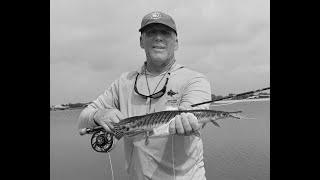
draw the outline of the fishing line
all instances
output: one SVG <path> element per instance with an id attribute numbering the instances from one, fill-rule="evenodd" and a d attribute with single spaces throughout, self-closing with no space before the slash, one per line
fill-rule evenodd
<path id="1" fill-rule="evenodd" d="M 110 153 L 108 151 L 107 155 L 108 153 L 110 167 L 111 170 L 112 180 L 114 180 L 114 176 L 112 164 Z"/>
<path id="2" fill-rule="evenodd" d="M 172 137 L 172 149 L 171 147 L 172 153 L 172 166 L 173 172 L 174 180 L 176 180 L 175 169 L 175 165 L 174 150 L 174 135 L 170 136 Z"/>

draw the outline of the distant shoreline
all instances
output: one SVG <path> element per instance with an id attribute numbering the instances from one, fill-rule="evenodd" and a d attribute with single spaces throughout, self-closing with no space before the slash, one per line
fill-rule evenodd
<path id="1" fill-rule="evenodd" d="M 210 105 L 212 106 L 219 105 L 227 105 L 231 103 L 246 102 L 253 102 L 266 101 L 270 101 L 270 98 L 258 98 L 256 99 L 247 99 L 231 100 L 223 100 L 211 103 Z M 86 107 L 78 107 L 76 108 L 69 108 L 63 109 L 49 110 L 52 111 L 61 111 L 70 110 L 83 109 Z"/>
<path id="2" fill-rule="evenodd" d="M 258 98 L 256 99 L 247 99 L 231 100 L 224 100 L 211 103 L 212 104 L 221 104 L 228 103 L 243 102 L 250 102 L 265 101 L 270 101 L 270 98 Z"/>
<path id="3" fill-rule="evenodd" d="M 86 107 L 75 107 L 77 108 L 72 108 L 58 109 L 52 110 L 52 109 L 49 111 L 61 111 L 72 110 L 83 109 Z"/>

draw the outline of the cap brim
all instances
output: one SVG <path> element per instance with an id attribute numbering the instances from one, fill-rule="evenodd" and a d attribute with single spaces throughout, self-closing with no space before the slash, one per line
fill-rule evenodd
<path id="1" fill-rule="evenodd" d="M 177 35 L 177 32 L 174 28 L 169 26 L 166 24 L 159 22 L 153 22 L 148 24 L 147 24 L 140 28 L 139 31 L 140 32 L 142 32 L 144 29 L 153 24 L 161 24 L 166 26 L 173 30 Z"/>

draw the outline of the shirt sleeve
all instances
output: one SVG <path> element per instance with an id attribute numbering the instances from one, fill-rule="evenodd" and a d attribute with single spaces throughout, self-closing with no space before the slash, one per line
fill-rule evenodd
<path id="1" fill-rule="evenodd" d="M 193 104 L 199 103 L 212 100 L 211 99 L 211 88 L 210 83 L 204 75 L 199 75 L 189 80 L 184 89 L 181 99 L 180 106 L 185 106 L 187 107 L 192 105 Z M 210 105 L 211 104 L 204 104 L 196 107 L 194 108 L 204 109 L 208 109 Z"/>
<path id="2" fill-rule="evenodd" d="M 118 102 L 119 97 L 118 90 L 119 90 L 118 85 L 119 87 L 119 80 L 115 80 L 110 86 L 107 90 L 91 103 L 84 109 L 82 111 L 79 116 L 78 121 L 78 127 L 79 129 L 86 128 L 92 128 L 96 126 L 97 126 L 93 120 L 93 115 L 100 109 L 119 109 L 119 100 Z"/>

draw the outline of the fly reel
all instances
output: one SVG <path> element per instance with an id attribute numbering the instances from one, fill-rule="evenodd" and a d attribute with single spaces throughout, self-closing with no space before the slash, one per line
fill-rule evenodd
<path id="1" fill-rule="evenodd" d="M 93 149 L 97 152 L 99 152 L 106 153 L 111 151 L 114 143 L 114 135 L 110 133 L 103 131 L 99 131 L 94 133 L 93 134 L 91 138 L 91 145 Z"/>

